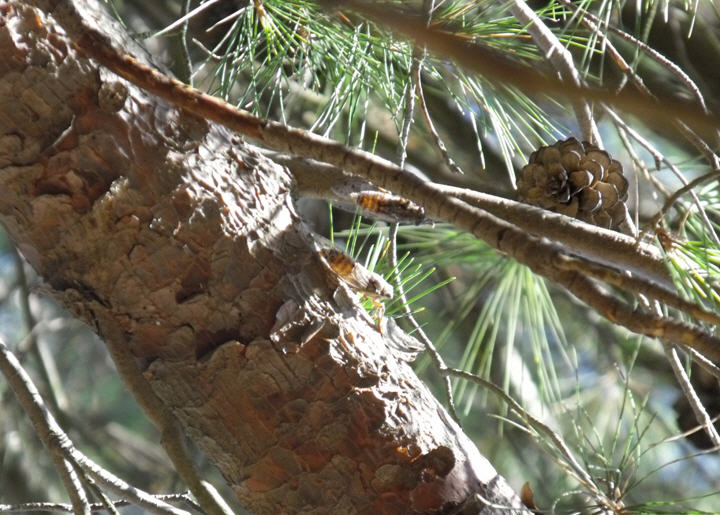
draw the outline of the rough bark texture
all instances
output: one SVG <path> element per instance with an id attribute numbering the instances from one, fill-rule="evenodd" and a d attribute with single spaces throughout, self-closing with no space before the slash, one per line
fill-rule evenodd
<path id="1" fill-rule="evenodd" d="M 252 512 L 369 513 L 450 512 L 478 494 L 493 503 L 522 510 L 518 498 L 450 418 L 404 361 L 395 355 L 372 322 L 330 274 L 310 247 L 308 233 L 292 206 L 292 176 L 225 129 L 187 115 L 103 71 L 79 52 L 51 17 L 20 3 L 0 3 L 0 220 L 30 263 L 36 268 L 64 304 L 93 326 L 105 340 L 128 347 L 154 392 L 224 476 L 243 505 Z M 117 32 L 119 27 L 104 20 L 105 31 Z M 479 504 L 474 511 L 494 511 Z"/>

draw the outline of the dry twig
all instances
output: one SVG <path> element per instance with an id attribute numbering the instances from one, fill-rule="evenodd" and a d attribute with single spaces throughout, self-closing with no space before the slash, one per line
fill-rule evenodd
<path id="1" fill-rule="evenodd" d="M 7 380 L 27 414 L 37 434 L 49 452 L 59 470 L 68 470 L 69 478 L 75 478 L 72 485 L 66 484 L 76 513 L 90 513 L 90 507 L 77 480 L 73 467 L 80 468 L 105 487 L 152 513 L 179 515 L 188 515 L 187 511 L 177 509 L 157 499 L 153 496 L 129 485 L 95 463 L 74 447 L 70 440 L 47 409 L 37 389 L 30 378 L 4 342 L 0 340 L 0 370 Z"/>
<path id="2" fill-rule="evenodd" d="M 509 7 L 515 18 L 523 24 L 535 43 L 560 75 L 560 80 L 568 83 L 577 88 L 582 88 L 582 81 L 579 73 L 573 62 L 572 55 L 542 21 L 535 11 L 528 6 L 525 0 L 513 0 Z M 584 139 L 602 148 L 602 141 L 597 126 L 594 121 L 591 107 L 584 98 L 573 99 L 573 108 Z"/>

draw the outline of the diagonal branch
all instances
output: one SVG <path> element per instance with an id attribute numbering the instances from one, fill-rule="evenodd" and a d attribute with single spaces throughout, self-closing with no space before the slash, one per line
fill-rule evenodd
<path id="1" fill-rule="evenodd" d="M 710 440 L 714 446 L 720 446 L 720 436 L 715 428 L 714 423 L 692 385 L 678 354 L 676 347 L 669 344 L 663 344 L 665 354 L 670 364 L 677 381 L 695 416 L 697 421 L 702 427 Z"/>
<path id="2" fill-rule="evenodd" d="M 43 512 L 56 512 L 77 513 L 73 506 L 65 503 L 51 502 L 27 502 L 29 503 L 9 504 L 0 504 L 0 512 L 7 513 L 19 512 L 20 513 Z M 199 508 L 186 493 L 181 493 L 177 494 L 165 494 L 154 496 L 158 499 L 173 502 L 181 502 L 191 505 L 199 512 Z M 90 503 L 89 507 L 91 512 L 101 512 L 108 509 L 107 504 L 100 502 Z M 110 502 L 110 507 L 114 508 L 130 506 L 133 505 L 128 501 L 123 499 Z"/>
<path id="3" fill-rule="evenodd" d="M 700 306 L 683 298 L 675 292 L 658 285 L 641 280 L 629 274 L 610 268 L 601 266 L 583 259 L 569 256 L 560 256 L 557 265 L 560 269 L 586 274 L 637 295 L 645 295 L 683 312 L 697 319 L 720 327 L 720 314 L 707 310 Z"/>
<path id="4" fill-rule="evenodd" d="M 543 93 L 552 97 L 573 100 L 598 101 L 608 103 L 625 112 L 634 114 L 649 123 L 665 126 L 672 119 L 682 119 L 699 133 L 713 138 L 720 123 L 720 116 L 716 113 L 708 113 L 695 102 L 688 102 L 672 97 L 649 98 L 637 91 L 627 90 L 616 92 L 610 90 L 574 85 L 553 77 L 547 76 L 528 66 L 522 65 L 499 52 L 478 44 L 469 44 L 465 39 L 437 29 L 425 27 L 420 18 L 405 10 L 398 12 L 384 5 L 356 0 L 348 0 L 342 3 L 380 26 L 388 28 L 397 34 L 425 45 L 430 52 L 444 59 L 451 59 L 464 68 L 477 73 L 489 80 L 513 86 L 527 93 Z"/>
<path id="5" fill-rule="evenodd" d="M 628 271 L 648 281 L 670 288 L 672 284 L 661 254 L 657 248 L 620 233 L 587 224 L 560 214 L 551 212 L 538 207 L 480 192 L 464 188 L 440 184 L 433 184 L 435 189 L 462 200 L 518 227 L 532 234 L 550 239 L 562 245 L 571 253 L 618 270 Z"/>
<path id="6" fill-rule="evenodd" d="M 523 24 L 535 43 L 550 61 L 560 75 L 561 80 L 568 82 L 577 88 L 582 87 L 581 77 L 573 62 L 572 56 L 540 18 L 527 4 L 524 0 L 513 0 L 509 8 L 515 18 Z M 580 98 L 572 101 L 575 113 L 584 139 L 598 146 L 603 147 L 597 126 L 594 121 L 591 108 L 586 99 Z"/>
<path id="7" fill-rule="evenodd" d="M 476 384 L 490 391 L 503 400 L 517 415 L 521 419 L 526 422 L 527 426 L 535 431 L 548 437 L 557 451 L 564 461 L 564 465 L 572 475 L 601 501 L 608 506 L 612 505 L 612 501 L 597 487 L 594 480 L 573 453 L 568 445 L 556 431 L 526 410 L 512 397 L 501 388 L 491 382 L 484 379 L 479 376 L 460 369 L 448 369 L 443 372 L 449 376 L 456 377 Z"/>
<path id="8" fill-rule="evenodd" d="M 84 488 L 72 463 L 63 456 L 57 440 L 51 437 L 51 432 L 44 430 L 42 422 L 42 411 L 48 417 L 52 417 L 44 406 L 41 397 L 15 356 L 8 348 L 2 340 L 0 340 L 0 371 L 18 398 L 21 404 L 29 415 L 38 436 L 48 451 L 63 484 L 70 498 L 74 512 L 84 514 L 90 514 L 90 505 Z"/>
<path id="9" fill-rule="evenodd" d="M 720 338 L 707 334 L 695 326 L 674 321 L 650 317 L 635 317 L 635 313 L 622 303 L 615 302 L 609 309 L 607 302 L 597 302 L 590 293 L 598 288 L 577 272 L 558 271 L 555 264 L 564 251 L 559 245 L 541 240 L 483 211 L 445 194 L 429 183 L 403 170 L 389 161 L 361 150 L 347 147 L 333 140 L 252 115 L 248 112 L 234 108 L 221 100 L 193 89 L 113 49 L 96 30 L 85 26 L 76 36 L 79 45 L 84 52 L 126 79 L 198 116 L 204 117 L 253 138 L 274 149 L 316 159 L 336 165 L 424 206 L 430 218 L 447 222 L 480 238 L 499 251 L 506 253 L 535 271 L 566 286 L 571 292 L 597 309 L 608 319 L 640 333 L 655 337 L 666 337 L 705 353 L 713 359 L 720 360 Z"/>
<path id="10" fill-rule="evenodd" d="M 177 509 L 136 488 L 132 487 L 119 478 L 104 470 L 78 450 L 74 446 L 45 406 L 37 389 L 30 378 L 4 342 L 0 340 L 0 368 L 27 414 L 37 433 L 54 459 L 61 460 L 65 463 L 75 463 L 97 481 L 109 489 L 132 501 L 152 513 L 179 515 L 188 515 L 187 511 Z M 86 499 L 75 506 L 78 513 L 89 513 L 89 506 Z M 72 504 L 76 504 L 74 496 Z M 77 488 L 72 489 L 80 492 Z"/>

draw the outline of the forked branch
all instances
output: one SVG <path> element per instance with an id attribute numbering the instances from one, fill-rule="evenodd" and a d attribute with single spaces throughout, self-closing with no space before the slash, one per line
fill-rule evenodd
<path id="1" fill-rule="evenodd" d="M 498 250 L 511 256 L 537 273 L 562 284 L 571 292 L 591 305 L 612 322 L 621 324 L 638 333 L 668 339 L 703 352 L 716 361 L 720 361 L 720 339 L 691 324 L 661 318 L 635 311 L 629 306 L 606 293 L 581 272 L 558 269 L 557 263 L 566 253 L 562 246 L 542 239 L 445 193 L 433 184 L 422 180 L 386 160 L 359 149 L 348 147 L 330 139 L 259 117 L 233 107 L 221 100 L 193 89 L 115 50 L 104 36 L 85 24 L 78 14 L 69 9 L 60 18 L 82 51 L 122 77 L 196 115 L 218 123 L 252 138 L 273 149 L 330 163 L 346 170 L 423 206 L 431 218 L 447 222 L 476 236 Z M 446 51 L 464 65 L 467 59 L 460 59 L 458 42 L 449 35 L 428 29 L 410 19 L 394 22 L 393 28 L 408 36 L 419 38 L 433 51 Z M 492 54 L 489 64 L 501 68 L 501 77 L 514 84 L 518 78 L 512 78 L 518 70 L 516 65 L 502 61 Z M 352 7 L 374 19 L 380 14 L 375 8 L 359 6 L 357 2 L 349 2 Z M 694 119 L 701 127 L 716 117 L 701 113 Z M 580 89 L 589 99 L 599 95 L 607 100 L 607 94 L 600 95 L 596 90 Z M 540 86 L 549 88 L 555 83 L 550 79 L 542 79 Z M 649 101 L 643 98 L 640 106 L 650 109 Z M 598 266 L 606 266 L 598 260 Z"/>

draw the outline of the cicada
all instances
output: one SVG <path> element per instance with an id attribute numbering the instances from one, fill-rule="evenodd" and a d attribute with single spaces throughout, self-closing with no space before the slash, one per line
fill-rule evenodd
<path id="1" fill-rule="evenodd" d="M 417 224 L 424 221 L 425 213 L 424 208 L 402 197 L 383 191 L 361 191 L 350 195 L 354 199 L 358 206 L 373 216 L 387 221 L 396 222 L 412 222 Z"/>
<path id="2" fill-rule="evenodd" d="M 391 299 L 394 294 L 394 288 L 380 275 L 371 271 L 356 261 L 347 254 L 335 248 L 324 247 L 319 250 L 321 256 L 331 270 L 351 289 L 361 294 L 372 302 L 375 309 L 375 316 L 379 327 L 384 311 L 384 306 L 379 299 Z"/>

